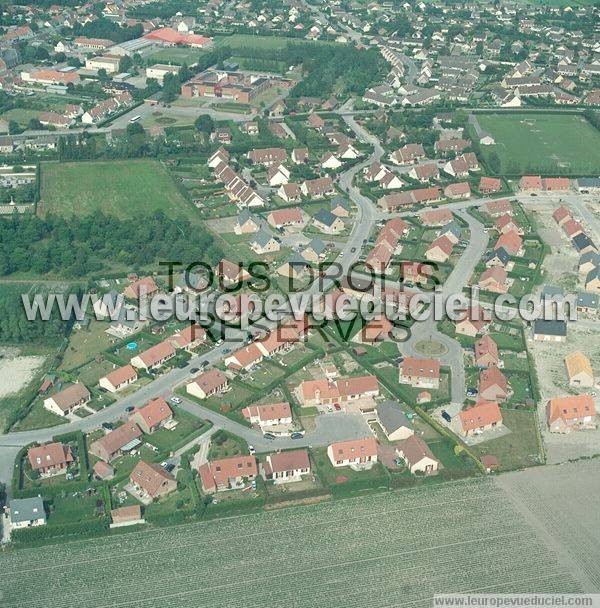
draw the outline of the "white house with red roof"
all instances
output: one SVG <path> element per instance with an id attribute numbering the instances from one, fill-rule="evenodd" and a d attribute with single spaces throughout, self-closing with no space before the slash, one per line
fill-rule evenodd
<path id="1" fill-rule="evenodd" d="M 361 470 L 370 469 L 378 461 L 378 443 L 376 438 L 372 436 L 366 438 L 337 442 L 330 444 L 327 449 L 327 454 L 332 465 L 336 468 L 348 466 L 355 470 Z"/>

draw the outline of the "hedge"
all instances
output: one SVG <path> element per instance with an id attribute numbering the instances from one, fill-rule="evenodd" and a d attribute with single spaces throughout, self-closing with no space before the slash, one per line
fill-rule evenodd
<path id="1" fill-rule="evenodd" d="M 14 530 L 11 534 L 11 540 L 15 545 L 26 546 L 32 546 L 48 544 L 59 539 L 63 542 L 67 537 L 72 537 L 76 538 L 101 536 L 109 530 L 109 521 L 107 517 L 94 520 L 69 524 L 55 525 L 46 525 L 18 530 Z"/>

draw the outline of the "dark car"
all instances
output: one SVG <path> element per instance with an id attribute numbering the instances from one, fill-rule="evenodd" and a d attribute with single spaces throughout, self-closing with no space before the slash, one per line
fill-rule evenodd
<path id="1" fill-rule="evenodd" d="M 269 440 L 275 440 L 276 438 L 276 436 L 274 434 L 270 433 L 264 433 L 263 438 Z"/>
<path id="2" fill-rule="evenodd" d="M 293 432 L 292 434 L 291 432 L 290 438 L 294 440 L 302 439 L 304 436 L 304 434 L 300 432 Z"/>
<path id="3" fill-rule="evenodd" d="M 127 406 L 125 409 L 125 411 L 129 413 L 130 412 L 131 412 L 135 409 L 134 406 Z"/>
<path id="4" fill-rule="evenodd" d="M 103 422 L 101 426 L 105 429 L 107 430 L 111 430 L 113 427 L 112 423 L 108 422 Z"/>
<path id="5" fill-rule="evenodd" d="M 175 468 L 175 464 L 169 463 L 164 468 L 167 472 L 171 473 Z"/>
<path id="6" fill-rule="evenodd" d="M 201 367 L 205 367 L 209 365 L 209 361 L 207 360 L 206 360 L 201 363 Z"/>
<path id="7" fill-rule="evenodd" d="M 357 252 L 356 251 L 356 247 L 352 247 L 351 249 L 351 253 Z"/>
<path id="8" fill-rule="evenodd" d="M 442 418 L 448 422 L 451 422 L 451 418 L 452 419 L 449 413 L 445 410 L 444 409 L 441 413 Z"/>
<path id="9" fill-rule="evenodd" d="M 197 373 L 199 370 L 199 368 L 193 367 L 195 368 L 191 368 L 190 372 L 193 373 Z"/>

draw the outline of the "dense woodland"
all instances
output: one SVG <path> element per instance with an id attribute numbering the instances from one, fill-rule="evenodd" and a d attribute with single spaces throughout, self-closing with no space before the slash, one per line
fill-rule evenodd
<path id="1" fill-rule="evenodd" d="M 44 219 L 29 215 L 15 216 L 0 221 L 0 275 L 9 275 L 13 273 L 31 273 L 37 276 L 49 273 L 70 278 L 82 277 L 120 264 L 130 271 L 166 260 L 176 260 L 185 263 L 204 261 L 214 264 L 222 257 L 222 253 L 214 243 L 212 237 L 204 228 L 191 225 L 186 219 L 167 217 L 163 212 L 158 211 L 141 221 L 134 219 L 121 219 L 99 213 L 92 216 L 66 218 L 50 214 Z"/>
<path id="2" fill-rule="evenodd" d="M 27 320 L 22 303 L 21 294 L 29 292 L 32 298 L 36 292 L 29 285 L 20 283 L 12 286 L 3 285 L 0 291 L 0 344 L 18 344 L 22 343 L 51 345 L 56 344 L 69 333 L 70 323 L 60 319 L 58 310 L 54 310 L 48 322 L 39 319 L 32 321 Z"/>

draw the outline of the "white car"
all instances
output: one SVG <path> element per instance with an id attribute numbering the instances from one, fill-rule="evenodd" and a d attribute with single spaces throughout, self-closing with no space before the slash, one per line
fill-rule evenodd
<path id="1" fill-rule="evenodd" d="M 248 450 L 250 454 L 250 455 L 254 455 L 256 452 L 256 450 L 254 446 L 250 445 L 248 445 Z"/>
<path id="2" fill-rule="evenodd" d="M 179 397 L 174 396 L 170 398 L 170 400 L 173 404 L 177 404 L 177 405 L 182 403 L 182 399 Z"/>

